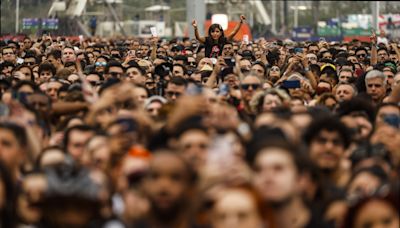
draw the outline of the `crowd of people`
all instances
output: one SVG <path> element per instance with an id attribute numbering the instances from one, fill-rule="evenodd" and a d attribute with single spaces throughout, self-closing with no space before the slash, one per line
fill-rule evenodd
<path id="1" fill-rule="evenodd" d="M 242 16 L 233 34 L 225 35 L 220 24 L 211 25 L 206 36 L 201 37 L 193 20 L 195 38 L 164 40 L 154 37 L 146 39 L 120 37 L 110 38 L 92 37 L 76 40 L 45 34 L 41 37 L 0 41 L 0 227 L 168 227 L 261 228 L 334 227 L 357 228 L 380 227 L 399 228 L 400 116 L 400 44 L 392 40 L 380 40 L 372 33 L 369 43 L 356 40 L 349 42 L 298 42 L 260 38 L 253 40 L 236 40 L 235 36 L 246 18 Z"/>

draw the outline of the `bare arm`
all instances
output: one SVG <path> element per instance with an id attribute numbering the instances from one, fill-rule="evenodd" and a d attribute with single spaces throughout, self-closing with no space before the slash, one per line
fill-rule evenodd
<path id="1" fill-rule="evenodd" d="M 377 64 L 377 51 L 376 44 L 377 40 L 375 32 L 374 31 L 371 37 L 370 36 L 371 40 L 371 61 L 370 65 L 373 66 Z"/>
<path id="2" fill-rule="evenodd" d="M 157 52 L 157 46 L 158 38 L 156 37 L 152 37 L 151 42 L 151 44 L 152 48 L 150 57 L 153 62 L 156 58 Z"/>
<path id="3" fill-rule="evenodd" d="M 244 23 L 245 19 L 246 19 L 244 15 L 241 15 L 240 18 L 240 23 L 236 25 L 234 29 L 231 34 L 227 37 L 230 40 L 232 40 L 236 34 L 237 34 L 240 29 L 242 24 Z"/>
<path id="4" fill-rule="evenodd" d="M 208 79 L 206 83 L 206 87 L 211 88 L 211 90 L 214 86 L 216 82 L 218 74 L 219 74 L 223 66 L 227 66 L 226 65 L 223 58 L 221 56 L 218 60 L 217 65 L 216 63 L 214 69 L 212 73 Z"/>
<path id="5" fill-rule="evenodd" d="M 201 43 L 205 43 L 206 39 L 203 37 L 201 37 L 198 31 L 198 28 L 196 20 L 193 20 L 192 23 L 192 25 L 194 29 L 196 39 Z"/>
<path id="6" fill-rule="evenodd" d="M 397 56 L 397 60 L 398 58 L 400 61 L 400 51 L 396 43 L 392 43 L 392 45 L 391 45 L 393 50 L 394 50 Z"/>

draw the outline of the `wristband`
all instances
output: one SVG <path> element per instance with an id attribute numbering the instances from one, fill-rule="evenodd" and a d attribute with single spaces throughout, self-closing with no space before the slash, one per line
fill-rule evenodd
<path id="1" fill-rule="evenodd" d="M 304 69 L 305 71 L 309 71 L 310 70 L 309 67 L 305 67 Z"/>

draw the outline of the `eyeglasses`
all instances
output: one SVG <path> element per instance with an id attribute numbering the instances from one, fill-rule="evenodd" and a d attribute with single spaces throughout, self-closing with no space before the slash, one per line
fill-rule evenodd
<path id="1" fill-rule="evenodd" d="M 241 84 L 241 88 L 244 90 L 249 90 L 250 87 L 255 90 L 258 90 L 256 89 L 260 88 L 260 84 Z"/>
<path id="2" fill-rule="evenodd" d="M 279 71 L 281 70 L 277 67 L 273 67 L 272 66 L 271 71 Z"/>
<path id="3" fill-rule="evenodd" d="M 96 61 L 95 66 L 105 66 L 108 64 L 105 62 L 97 62 Z"/>
<path id="4" fill-rule="evenodd" d="M 366 56 L 366 54 L 357 54 L 359 55 L 355 55 L 360 58 L 365 58 Z"/>
<path id="5" fill-rule="evenodd" d="M 188 65 L 192 66 L 196 66 L 196 62 L 188 62 Z"/>

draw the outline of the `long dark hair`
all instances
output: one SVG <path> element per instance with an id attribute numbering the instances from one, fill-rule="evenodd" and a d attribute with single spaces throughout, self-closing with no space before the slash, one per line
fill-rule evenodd
<path id="1" fill-rule="evenodd" d="M 221 25 L 219 24 L 213 24 L 209 27 L 208 32 L 208 36 L 207 38 L 211 41 L 213 42 L 211 43 L 215 43 L 215 41 L 213 39 L 211 35 L 211 32 L 215 30 L 215 29 L 219 29 L 221 31 L 221 35 L 218 40 L 218 43 L 222 43 L 225 38 L 224 33 L 224 31 Z"/>
<path id="2" fill-rule="evenodd" d="M 11 175 L 9 171 L 4 164 L 0 161 L 0 184 L 3 184 L 3 187 L 5 191 L 4 198 L 4 203 L 3 208 L 0 208 L 0 227 L 14 227 L 15 223 L 16 214 L 15 211 L 16 200 L 15 193 L 14 188 L 15 190 L 14 184 L 12 181 Z"/>

